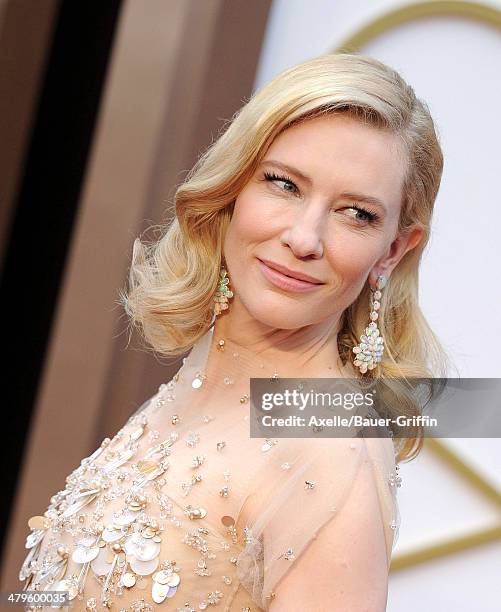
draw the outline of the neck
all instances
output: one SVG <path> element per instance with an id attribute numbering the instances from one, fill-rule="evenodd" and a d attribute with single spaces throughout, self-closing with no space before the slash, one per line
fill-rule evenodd
<path id="1" fill-rule="evenodd" d="M 344 378 L 353 376 L 348 364 L 343 367 L 337 348 L 337 333 L 339 318 L 295 329 L 285 329 L 271 328 L 249 317 L 242 319 L 229 311 L 217 317 L 214 323 L 212 342 L 209 352 L 206 367 L 207 382 L 204 386 L 206 390 L 217 392 L 224 389 L 226 394 L 234 393 L 236 397 L 248 393 L 250 377 L 265 378 L 275 375 L 281 378 L 325 378 L 329 377 Z M 224 340 L 222 350 L 220 344 Z"/>

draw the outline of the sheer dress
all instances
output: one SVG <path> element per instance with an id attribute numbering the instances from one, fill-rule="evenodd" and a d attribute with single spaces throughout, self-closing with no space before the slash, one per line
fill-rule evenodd
<path id="1" fill-rule="evenodd" d="M 177 373 L 134 413 L 112 439 L 108 438 L 67 477 L 64 489 L 54 494 L 44 515 L 31 517 L 26 543 L 27 555 L 18 575 L 27 590 L 69 591 L 71 610 L 130 610 L 135 612 L 159 609 L 188 612 L 203 610 L 267 611 L 275 594 L 274 589 L 313 539 L 322 536 L 322 528 L 336 517 L 365 463 L 369 463 L 385 540 L 388 567 L 400 524 L 396 492 L 399 481 L 392 438 L 251 438 L 249 432 L 249 393 L 233 387 L 232 376 L 243 373 L 257 377 L 265 376 L 256 354 L 239 348 L 221 380 L 212 380 L 205 375 L 208 356 L 219 352 L 213 326 L 194 346 Z"/>

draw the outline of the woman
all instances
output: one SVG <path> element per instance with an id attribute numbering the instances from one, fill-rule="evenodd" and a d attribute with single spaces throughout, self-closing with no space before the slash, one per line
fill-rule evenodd
<path id="1" fill-rule="evenodd" d="M 443 157 L 428 109 L 394 70 L 367 56 L 331 53 L 286 70 L 251 98 L 197 163 L 176 193 L 174 217 L 161 239 L 146 246 L 135 241 L 129 290 L 120 296 L 127 312 L 154 350 L 173 357 L 192 349 L 175 376 L 139 408 L 112 440 L 108 439 L 68 477 L 66 489 L 53 497 L 45 516 L 30 518 L 29 553 L 20 574 L 26 588 L 68 591 L 74 610 L 152 610 L 156 607 L 187 612 L 215 607 L 224 610 L 385 610 L 388 568 L 399 525 L 396 489 L 400 484 L 396 462 L 416 456 L 422 444 L 421 436 L 399 440 L 386 437 L 319 438 L 317 429 L 305 438 L 250 438 L 249 378 L 351 378 L 387 381 L 444 374 L 445 355 L 418 307 L 418 265 L 429 235 L 431 215 L 441 179 Z"/>

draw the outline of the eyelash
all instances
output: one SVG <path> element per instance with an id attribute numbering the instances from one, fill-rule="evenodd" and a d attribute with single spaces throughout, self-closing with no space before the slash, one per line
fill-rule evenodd
<path id="1" fill-rule="evenodd" d="M 297 186 L 291 178 L 287 176 L 279 176 L 274 173 L 265 172 L 264 174 L 265 180 L 270 182 L 277 181 L 281 181 L 293 185 L 296 192 L 300 192 Z M 368 218 L 367 221 L 372 224 L 378 223 L 379 219 L 379 215 L 372 211 L 366 209 L 360 206 L 351 206 L 350 208 L 357 210 L 366 214 Z M 359 221 L 361 220 L 355 219 Z"/>

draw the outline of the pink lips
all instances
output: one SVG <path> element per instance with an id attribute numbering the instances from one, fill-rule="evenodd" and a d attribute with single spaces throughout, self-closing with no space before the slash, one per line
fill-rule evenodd
<path id="1" fill-rule="evenodd" d="M 282 289 L 289 291 L 302 292 L 306 292 L 314 290 L 321 286 L 324 283 L 315 283 L 290 277 L 274 269 L 267 265 L 262 261 L 258 259 L 258 262 L 261 270 L 266 279 L 274 285 Z"/>

